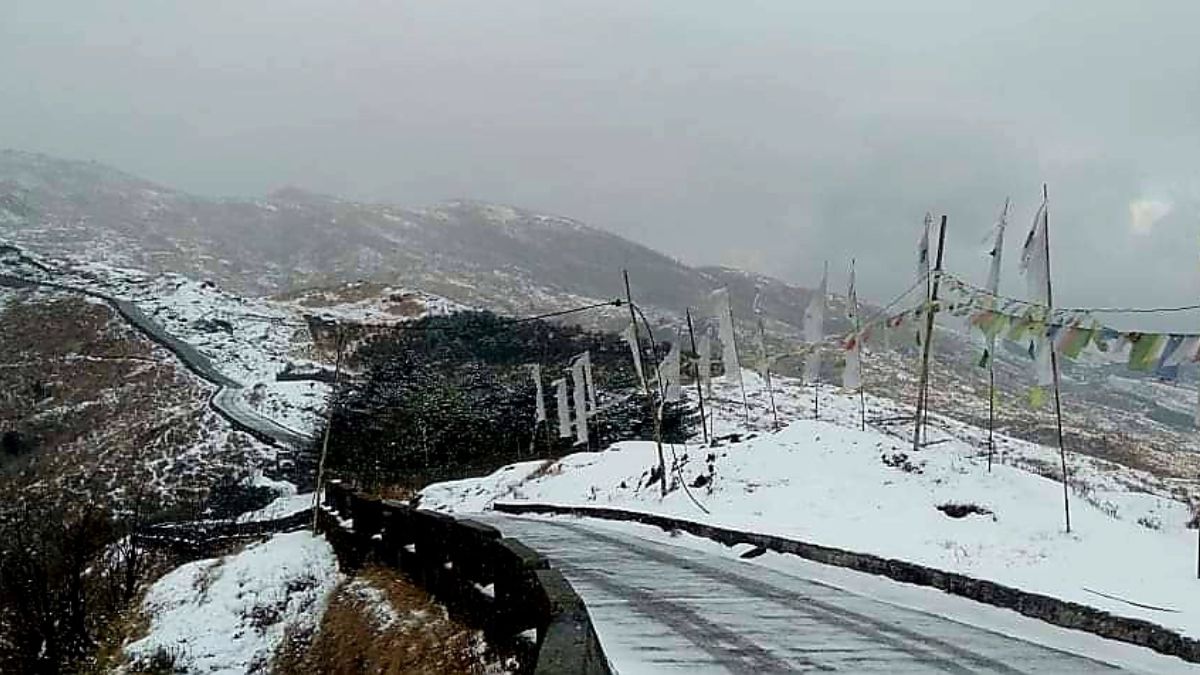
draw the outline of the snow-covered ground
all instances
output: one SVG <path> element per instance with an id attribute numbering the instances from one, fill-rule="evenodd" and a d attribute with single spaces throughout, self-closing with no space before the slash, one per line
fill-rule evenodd
<path id="1" fill-rule="evenodd" d="M 822 388 L 820 421 L 812 419 L 812 390 L 789 380 L 777 381 L 775 397 L 782 419 L 793 420 L 777 433 L 762 430 L 768 425 L 761 379 L 746 371 L 747 393 L 754 405 L 756 437 L 710 450 L 699 445 L 674 446 L 684 481 L 691 486 L 708 473 L 706 456 L 714 454 L 712 484 L 690 488 L 693 497 L 710 512 L 704 514 L 679 487 L 661 499 L 658 485 L 646 485 L 655 455 L 653 442 L 625 442 L 603 452 L 573 454 L 556 463 L 530 462 L 509 466 L 488 477 L 429 486 L 421 495 L 422 506 L 450 511 L 480 511 L 496 500 L 619 507 L 668 514 L 729 527 L 783 535 L 816 543 L 897 558 L 970 575 L 1144 619 L 1200 637 L 1200 582 L 1196 578 L 1196 532 L 1185 528 L 1191 514 L 1187 505 L 1174 499 L 1173 486 L 1150 475 L 1091 458 L 1070 456 L 1072 532 L 1065 532 L 1062 483 L 1047 476 L 1059 463 L 1057 450 L 1001 436 L 997 461 L 989 473 L 981 447 L 986 431 L 934 416 L 929 446 L 913 454 L 909 435 L 872 428 L 859 430 L 859 397 Z M 718 435 L 735 430 L 742 412 L 728 385 L 719 386 L 716 422 Z M 903 409 L 893 402 L 867 397 L 868 419 L 896 417 Z M 936 507 L 949 504 L 978 506 L 987 512 L 953 519 Z"/>
<path id="2" fill-rule="evenodd" d="M 315 315 L 322 318 L 361 324 L 380 325 L 391 325 L 429 316 L 442 316 L 465 310 L 465 306 L 442 297 L 419 291 L 362 281 L 345 283 L 333 288 L 307 290 L 291 294 L 275 303 L 280 306 L 289 306 L 302 313 Z"/>
<path id="3" fill-rule="evenodd" d="M 285 634 L 311 632 L 319 625 L 330 594 L 341 580 L 332 549 L 323 537 L 314 537 L 308 532 L 281 534 L 228 557 L 191 562 L 167 574 L 151 587 L 142 605 L 150 618 L 149 634 L 124 649 L 134 665 L 161 652 L 174 657 L 177 666 L 189 672 L 240 674 L 265 671 Z"/>

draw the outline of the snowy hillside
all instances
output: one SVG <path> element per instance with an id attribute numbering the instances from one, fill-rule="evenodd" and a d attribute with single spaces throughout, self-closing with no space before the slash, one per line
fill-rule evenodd
<path id="1" fill-rule="evenodd" d="M 1141 618 L 1200 636 L 1200 589 L 1195 580 L 1196 533 L 1186 528 L 1192 514 L 1168 480 L 1076 454 L 1070 458 L 1072 533 L 1064 532 L 1062 486 L 1054 477 L 1058 451 L 1002 436 L 992 471 L 981 449 L 984 430 L 935 418 L 927 447 L 914 454 L 906 430 L 887 433 L 880 427 L 859 431 L 859 398 L 827 390 L 821 394 L 821 420 L 812 420 L 812 391 L 785 380 L 775 394 L 782 414 L 793 420 L 779 432 L 759 431 L 757 437 L 711 449 L 695 445 L 674 447 L 682 477 L 707 514 L 694 505 L 675 478 L 673 491 L 663 500 L 656 485 L 646 485 L 655 452 L 652 442 L 621 443 L 606 452 L 574 454 L 554 463 L 530 462 L 509 466 L 488 477 L 433 485 L 422 492 L 422 506 L 450 511 L 479 511 L 496 501 L 529 501 L 559 504 L 611 506 L 662 513 L 734 528 L 779 534 L 817 543 L 897 558 L 967 574 Z M 889 418 L 902 411 L 892 402 L 868 398 L 869 418 Z M 726 402 L 718 416 L 717 433 L 728 432 L 742 412 Z M 752 399 L 762 400 L 761 380 L 746 372 Z M 763 407 L 756 404 L 755 426 L 764 427 Z"/>
<path id="2" fill-rule="evenodd" d="M 150 621 L 148 635 L 124 648 L 136 672 L 142 672 L 158 660 L 170 660 L 175 667 L 191 673 L 235 673 L 266 672 L 285 636 L 311 635 L 320 623 L 330 594 L 341 579 L 333 551 L 325 539 L 304 531 L 279 535 L 227 557 L 192 562 L 173 570 L 150 587 L 143 604 Z"/>
<path id="3" fill-rule="evenodd" d="M 330 386 L 319 377 L 279 379 L 282 373 L 319 373 L 332 367 L 332 354 L 322 353 L 314 339 L 311 322 L 346 321 L 365 326 L 389 326 L 401 322 L 458 311 L 461 306 L 431 294 L 386 287 L 349 285 L 332 289 L 315 289 L 281 299 L 244 298 L 221 289 L 216 284 L 171 273 L 156 275 L 75 258 L 47 259 L 11 246 L 0 256 L 0 273 L 36 281 L 45 281 L 129 301 L 172 336 L 195 348 L 226 378 L 240 385 L 237 393 L 247 407 L 302 435 L 311 435 L 323 414 Z"/>

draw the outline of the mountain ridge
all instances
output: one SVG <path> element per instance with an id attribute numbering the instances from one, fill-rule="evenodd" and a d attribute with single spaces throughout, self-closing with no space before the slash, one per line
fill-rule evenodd
<path id="1" fill-rule="evenodd" d="M 768 330 L 797 338 L 811 291 L 762 274 L 721 266 L 691 266 L 668 255 L 573 218 L 471 199 L 458 199 L 418 208 L 354 201 L 288 185 L 257 199 L 201 197 L 160 185 L 97 162 L 77 162 L 34 153 L 0 150 L 0 237 L 43 254 L 214 280 L 243 295 L 272 295 L 360 280 L 376 281 L 431 292 L 462 304 L 517 314 L 532 314 L 625 296 L 621 271 L 629 271 L 635 298 L 651 317 L 682 318 L 683 308 L 705 309 L 712 291 L 729 286 L 738 319 L 752 320 L 751 307 L 761 287 Z M 613 327 L 623 312 L 600 314 L 599 325 Z"/>

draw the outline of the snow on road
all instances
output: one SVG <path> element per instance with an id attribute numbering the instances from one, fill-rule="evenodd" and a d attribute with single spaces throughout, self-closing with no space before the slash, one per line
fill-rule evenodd
<path id="1" fill-rule="evenodd" d="M 737 558 L 738 551 L 690 535 L 671 535 L 647 526 L 569 518 L 519 518 L 490 515 L 481 518 L 548 555 L 585 600 L 608 657 L 621 674 L 675 672 L 789 672 L 821 669 L 848 672 L 931 672 L 1068 673 L 1116 672 L 1171 673 L 1197 672 L 1195 665 L 1148 650 L 1047 624 L 1018 614 L 926 588 L 896 583 L 886 579 L 771 552 L 749 561 Z"/>
<path id="2" fill-rule="evenodd" d="M 910 441 L 872 429 L 857 430 L 858 398 L 830 392 L 822 393 L 823 420 L 794 419 L 811 408 L 811 396 L 785 382 L 777 396 L 794 421 L 781 430 L 715 449 L 676 445 L 687 484 L 708 473 L 706 456 L 714 452 L 712 485 L 691 488 L 692 495 L 711 512 L 703 514 L 678 487 L 663 500 L 657 484 L 646 484 L 655 454 L 653 442 L 621 442 L 605 452 L 572 454 L 549 466 L 533 461 L 508 467 L 488 477 L 429 486 L 420 496 L 423 507 L 451 511 L 480 511 L 496 500 L 617 507 L 666 514 L 738 529 L 771 533 L 955 571 L 1150 621 L 1200 637 L 1200 582 L 1196 578 L 1196 531 L 1186 529 L 1188 507 L 1152 490 L 1154 484 L 1136 472 L 1105 473 L 1086 458 L 1072 457 L 1071 533 L 1064 532 L 1062 483 L 1000 462 L 988 473 L 986 459 L 971 441 L 983 432 L 960 425 L 936 432 L 939 443 L 913 454 Z M 1034 457 L 1056 459 L 1058 451 L 1004 438 L 1005 462 Z M 954 519 L 936 508 L 948 504 L 977 506 L 981 512 Z M 1134 606 L 1131 602 L 1160 607 L 1163 611 Z M 888 402 L 872 401 L 878 411 Z"/>
<path id="3" fill-rule="evenodd" d="M 286 633 L 313 631 L 319 624 L 330 594 L 340 580 L 334 553 L 325 539 L 304 531 L 278 535 L 228 557 L 193 562 L 179 567 L 154 583 L 142 604 L 150 619 L 149 635 L 124 648 L 133 664 L 152 658 L 159 651 L 176 656 L 176 665 L 188 672 L 235 674 L 264 671 Z"/>

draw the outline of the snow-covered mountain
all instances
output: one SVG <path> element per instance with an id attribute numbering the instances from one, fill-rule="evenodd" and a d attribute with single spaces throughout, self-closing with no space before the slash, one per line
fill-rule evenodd
<path id="1" fill-rule="evenodd" d="M 0 151 L 0 237 L 50 256 L 72 255 L 152 272 L 173 271 L 198 279 L 211 279 L 242 294 L 265 295 L 361 279 L 422 289 L 465 304 L 524 313 L 624 295 L 621 270 L 628 269 L 640 301 L 651 306 L 671 309 L 702 305 L 708 292 L 730 281 L 741 288 L 747 279 L 726 269 L 695 269 L 658 252 L 574 220 L 491 204 L 458 200 L 420 209 L 350 201 L 289 188 L 256 200 L 208 199 L 164 187 L 100 164 L 68 161 L 24 152 Z M 798 323 L 806 293 L 796 288 L 797 299 L 780 318 Z"/>
<path id="2" fill-rule="evenodd" d="M 796 348 L 810 291 L 763 275 L 721 267 L 693 268 L 658 252 L 571 219 L 485 203 L 459 201 L 419 209 L 355 202 L 286 188 L 259 200 L 209 199 L 170 189 L 95 163 L 72 162 L 29 153 L 0 151 L 0 238 L 48 256 L 185 275 L 195 282 L 208 279 L 241 296 L 270 294 L 305 311 L 323 302 L 341 304 L 346 317 L 403 315 L 406 294 L 426 292 L 454 303 L 521 315 L 557 309 L 623 296 L 621 269 L 629 270 L 636 299 L 659 324 L 680 328 L 684 308 L 705 309 L 712 289 L 729 286 L 744 348 L 754 344 L 753 299 L 759 295 L 768 343 L 775 354 Z M 1130 375 L 1122 366 L 1083 360 L 1064 367 L 1064 404 L 1070 448 L 1173 476 L 1190 486 L 1200 467 L 1189 411 L 1194 405 L 1196 390 Z M 932 409 L 980 424 L 988 415 L 986 371 L 975 367 L 978 350 L 961 334 L 962 320 L 947 319 L 934 342 Z M 997 372 L 999 391 L 998 424 L 1006 432 L 1047 443 L 1055 439 L 1052 410 L 1030 410 L 1025 393 L 1032 380 L 1028 358 L 1016 352 L 1003 354 Z M 871 392 L 905 402 L 915 401 L 915 347 L 910 335 L 899 333 L 886 348 L 877 341 L 867 352 L 866 383 Z M 592 324 L 616 328 L 628 319 L 622 308 L 576 317 Z M 828 312 L 827 333 L 836 335 L 850 327 L 836 295 Z M 838 353 L 829 354 L 826 378 L 836 382 Z M 794 375 L 795 361 L 780 363 L 780 371 Z"/>

